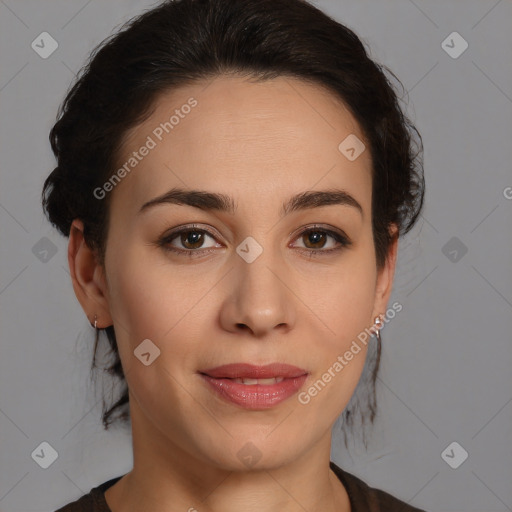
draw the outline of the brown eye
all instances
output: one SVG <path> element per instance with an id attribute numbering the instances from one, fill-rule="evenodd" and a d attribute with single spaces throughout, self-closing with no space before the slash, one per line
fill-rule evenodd
<path id="1" fill-rule="evenodd" d="M 213 249 L 220 246 L 216 242 L 215 236 L 206 230 L 196 228 L 194 225 L 189 227 L 174 231 L 161 237 L 157 244 L 165 250 L 191 256 L 195 254 L 204 254 L 205 251 Z"/>
<path id="2" fill-rule="evenodd" d="M 348 247 L 351 243 L 349 239 L 343 234 L 327 229 L 312 228 L 302 232 L 298 239 L 302 243 L 295 247 L 301 250 L 308 250 L 311 256 L 316 255 L 327 254 Z"/>
<path id="3" fill-rule="evenodd" d="M 204 233 L 197 231 L 187 231 L 180 234 L 180 240 L 183 247 L 187 249 L 197 249 L 201 247 L 204 242 Z"/>
<path id="4" fill-rule="evenodd" d="M 318 249 L 323 248 L 327 239 L 326 233 L 321 231 L 310 231 L 306 232 L 302 235 L 302 239 L 307 249 Z"/>

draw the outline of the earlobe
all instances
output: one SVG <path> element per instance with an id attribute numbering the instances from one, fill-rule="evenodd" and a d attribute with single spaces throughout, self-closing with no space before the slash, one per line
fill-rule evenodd
<path id="1" fill-rule="evenodd" d="M 75 294 L 83 309 L 90 323 L 94 324 L 95 315 L 96 315 L 98 329 L 112 324 L 109 306 L 106 294 L 106 285 L 104 277 L 103 269 L 97 261 L 96 254 L 87 244 L 84 238 L 84 229 L 83 222 L 79 219 L 74 219 L 70 229 L 68 249 L 68 260 L 73 287 Z"/>

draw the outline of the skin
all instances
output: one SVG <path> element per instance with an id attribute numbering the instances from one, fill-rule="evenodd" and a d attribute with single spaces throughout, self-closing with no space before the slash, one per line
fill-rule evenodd
<path id="1" fill-rule="evenodd" d="M 338 145 L 350 134 L 366 140 L 353 116 L 331 92 L 296 79 L 283 77 L 258 83 L 239 76 L 220 76 L 209 82 L 194 83 L 161 95 L 150 118 L 127 132 L 119 157 L 120 166 L 172 112 L 193 96 L 199 104 L 113 189 L 104 269 L 83 239 L 83 223 L 74 219 L 69 242 L 69 262 L 75 294 L 92 323 L 96 314 L 99 328 L 114 325 L 130 394 L 134 458 L 134 469 L 104 494 L 112 512 L 190 510 L 223 512 L 244 511 L 350 511 L 346 490 L 329 467 L 332 427 L 353 393 L 363 370 L 366 353 L 365 347 L 306 405 L 300 404 L 295 395 L 269 410 L 248 411 L 221 399 L 207 387 L 197 371 L 227 363 L 248 362 L 261 365 L 277 361 L 295 365 L 310 372 L 302 391 L 319 379 L 365 328 L 372 328 L 376 316 L 385 312 L 391 291 L 398 242 L 395 236 L 384 268 L 377 270 L 371 223 L 371 158 L 368 148 L 352 163 L 339 152 Z M 236 214 L 173 204 L 159 205 L 138 216 L 141 205 L 175 187 L 228 194 L 237 204 Z M 213 230 L 215 237 L 204 236 L 204 247 L 214 249 L 194 259 L 167 251 L 156 243 L 171 228 L 193 223 Z M 340 187 L 361 203 L 363 214 L 351 206 L 337 204 L 296 211 L 280 218 L 280 205 L 295 193 Z M 343 232 L 352 243 L 329 254 L 320 251 L 341 245 L 329 236 L 322 245 L 301 232 L 315 224 Z M 144 338 L 152 340 L 162 353 L 147 367 L 132 354 Z M 249 235 L 261 245 L 263 252 L 252 264 L 244 261 L 235 249 Z M 261 456 L 256 465 L 247 467 L 236 454 L 249 440 Z M 167 245 L 187 250 L 179 236 Z M 311 258 L 307 247 L 319 253 Z"/>

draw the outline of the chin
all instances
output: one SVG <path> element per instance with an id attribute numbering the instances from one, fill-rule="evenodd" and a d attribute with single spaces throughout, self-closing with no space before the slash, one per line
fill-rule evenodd
<path id="1" fill-rule="evenodd" d="M 198 451 L 202 453 L 201 458 L 205 459 L 214 466 L 226 471 L 238 472 L 274 470 L 292 462 L 301 455 L 297 450 L 297 439 L 302 439 L 300 445 L 303 449 L 303 435 L 286 433 L 286 435 L 267 434 L 273 429 L 262 430 L 259 426 L 259 432 L 255 432 L 255 428 L 244 431 L 238 430 L 236 436 L 228 437 L 223 444 L 218 438 L 214 445 L 207 443 L 207 446 L 198 447 Z"/>

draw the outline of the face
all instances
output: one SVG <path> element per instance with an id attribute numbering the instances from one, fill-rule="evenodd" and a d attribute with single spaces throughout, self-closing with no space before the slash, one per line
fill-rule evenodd
<path id="1" fill-rule="evenodd" d="M 364 365 L 367 347 L 356 339 L 386 307 L 395 265 L 392 256 L 382 270 L 377 269 L 371 222 L 371 158 L 368 148 L 351 160 L 337 147 L 350 135 L 367 142 L 350 112 L 330 93 L 317 86 L 286 77 L 258 83 L 232 76 L 186 86 L 160 96 L 150 117 L 127 133 L 119 158 L 122 179 L 111 190 L 110 216 L 104 274 L 95 274 L 103 295 L 94 303 L 81 302 L 91 315 L 103 304 L 103 324 L 113 323 L 129 388 L 133 433 L 163 451 L 178 448 L 200 462 L 230 470 L 243 468 L 250 456 L 259 459 L 258 467 L 273 468 L 294 460 L 330 438 L 330 429 L 354 392 Z"/>

